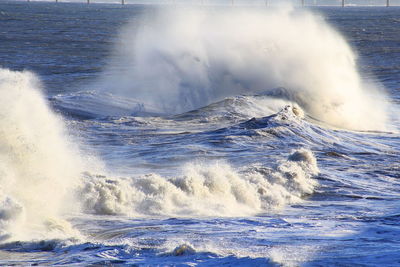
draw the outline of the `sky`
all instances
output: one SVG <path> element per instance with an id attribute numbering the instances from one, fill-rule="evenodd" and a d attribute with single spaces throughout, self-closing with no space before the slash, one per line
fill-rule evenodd
<path id="1" fill-rule="evenodd" d="M 232 0 L 123 0 L 128 4 L 141 3 L 170 3 L 174 2 L 181 3 L 210 3 L 208 4 L 214 3 L 223 4 L 225 3 L 230 4 Z M 386 0 L 345 0 L 347 5 L 386 5 Z M 341 5 L 342 0 L 305 0 L 305 5 Z M 266 1 L 272 5 L 276 3 L 282 2 L 282 0 L 233 0 L 235 2 L 238 4 L 260 4 L 264 5 Z M 121 3 L 122 0 L 90 0 L 91 3 Z M 86 3 L 87 0 L 58 0 L 58 2 L 75 2 Z M 391 5 L 400 5 L 400 0 L 390 0 Z M 301 0 L 287 0 L 295 4 L 301 4 Z M 47 1 L 54 2 L 57 0 L 30 0 L 31 2 L 40 1 Z M 13 0 L 16 1 L 28 1 L 26 0 Z"/>

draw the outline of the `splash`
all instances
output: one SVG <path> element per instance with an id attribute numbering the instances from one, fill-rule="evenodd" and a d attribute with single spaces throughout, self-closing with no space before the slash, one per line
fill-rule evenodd
<path id="1" fill-rule="evenodd" d="M 61 213 L 72 210 L 68 203 L 72 203 L 70 193 L 80 175 L 81 164 L 73 145 L 69 142 L 62 120 L 53 113 L 48 106 L 40 90 L 41 85 L 35 75 L 29 72 L 15 72 L 0 68 L 0 224 L 0 242 L 6 240 L 28 240 L 36 238 L 45 238 L 59 237 L 61 233 L 72 230 L 68 223 L 59 218 Z"/>
<path id="2" fill-rule="evenodd" d="M 292 153 L 286 160 L 282 160 L 275 168 L 268 168 L 260 166 L 255 166 L 239 172 L 226 163 L 219 163 L 209 164 L 193 163 L 186 166 L 183 170 L 182 175 L 168 179 L 155 174 L 150 174 L 137 178 L 108 178 L 88 175 L 79 195 L 83 196 L 83 207 L 85 211 L 96 214 L 137 216 L 146 215 L 191 216 L 241 216 L 250 215 L 281 208 L 287 204 L 300 202 L 304 195 L 312 194 L 317 182 L 313 178 L 319 172 L 315 158 L 311 152 L 305 149 L 300 149 Z"/>
<path id="3" fill-rule="evenodd" d="M 374 85 L 363 82 L 357 69 L 355 55 L 343 37 L 332 28 L 319 16 L 304 10 L 299 11 L 289 7 L 260 10 L 242 8 L 196 9 L 174 6 L 174 10 L 164 8 L 144 16 L 140 24 L 135 20 L 122 31 L 115 51 L 116 55 L 110 63 L 103 78 L 96 86 L 104 90 L 138 99 L 147 105 L 174 114 L 198 108 L 230 96 L 264 92 L 267 96 L 293 101 L 302 107 L 311 117 L 337 127 L 360 130 L 386 130 L 386 112 L 387 106 L 383 93 Z M 284 88 L 278 91 L 270 89 L 279 87 Z"/>

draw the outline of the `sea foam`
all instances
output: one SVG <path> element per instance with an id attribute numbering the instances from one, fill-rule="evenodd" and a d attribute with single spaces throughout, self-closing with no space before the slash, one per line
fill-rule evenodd
<path id="1" fill-rule="evenodd" d="M 273 168 L 258 166 L 253 166 L 241 171 L 236 170 L 227 163 L 219 162 L 205 164 L 199 163 L 192 163 L 185 166 L 181 174 L 171 178 L 166 178 L 156 174 L 150 174 L 139 177 L 125 178 L 107 178 L 100 176 L 88 175 L 79 195 L 83 197 L 84 211 L 97 214 L 138 216 L 145 215 L 192 216 L 239 216 L 252 215 L 262 212 L 267 212 L 281 208 L 287 204 L 299 202 L 306 195 L 312 194 L 317 183 L 314 177 L 319 172 L 314 154 L 307 149 L 299 149 L 290 154 L 287 159 L 281 161 Z"/>

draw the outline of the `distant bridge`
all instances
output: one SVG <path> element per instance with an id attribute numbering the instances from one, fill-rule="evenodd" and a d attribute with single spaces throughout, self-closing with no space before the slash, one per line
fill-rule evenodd
<path id="1" fill-rule="evenodd" d="M 306 6 L 321 6 L 317 4 L 315 4 L 317 0 L 314 0 L 314 4 L 308 5 L 307 5 L 306 0 L 297 0 L 299 4 L 300 5 L 304 7 Z M 341 7 L 345 7 L 349 1 L 350 0 L 338 0 L 338 5 L 341 4 Z M 86 4 L 95 3 L 95 0 L 82 0 L 82 3 L 88 3 Z M 385 6 L 390 8 L 391 4 L 391 0 L 385 0 Z M 265 5 L 268 6 L 274 1 L 271 0 L 264 0 Z M 123 5 L 128 4 L 128 0 L 120 0 L 119 4 L 120 3 Z M 54 0 L 56 3 L 61 2 L 71 2 L 67 0 L 64 1 L 62 0 Z M 130 0 L 129 3 L 134 4 L 138 2 L 139 1 L 134 0 Z M 166 2 L 176 4 L 177 0 L 168 1 L 168 0 Z M 230 0 L 229 4 L 234 5 L 235 5 L 235 0 Z M 199 4 L 204 4 L 204 0 L 198 0 Z M 31 0 L 26 0 L 27 2 L 31 2 Z M 193 4 L 193 1 L 189 3 Z M 360 5 L 356 5 L 358 6 L 362 6 L 362 4 Z M 161 1 L 157 3 L 162 3 Z M 116 3 L 117 1 L 113 2 Z M 75 3 L 77 2 L 72 2 Z M 105 2 L 100 2 L 103 3 Z"/>

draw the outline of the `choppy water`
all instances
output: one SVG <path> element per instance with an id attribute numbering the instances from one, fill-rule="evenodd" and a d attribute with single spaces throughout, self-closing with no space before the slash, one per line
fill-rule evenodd
<path id="1" fill-rule="evenodd" d="M 400 142 L 398 113 L 400 80 L 400 8 L 324 8 L 306 11 L 287 7 L 272 9 L 209 7 L 132 6 L 1 2 L 0 10 L 0 260 L 2 265 L 85 265 L 274 266 L 398 266 L 400 262 L 400 194 Z"/>

